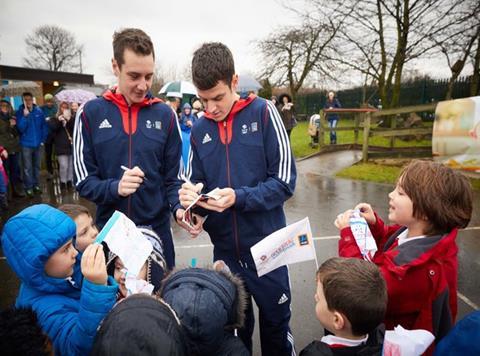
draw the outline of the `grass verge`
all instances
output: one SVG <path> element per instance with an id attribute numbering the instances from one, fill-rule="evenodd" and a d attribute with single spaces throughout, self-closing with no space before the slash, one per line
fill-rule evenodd
<path id="1" fill-rule="evenodd" d="M 336 173 L 336 177 L 358 180 L 362 180 L 380 183 L 386 183 L 395 184 L 396 181 L 402 169 L 402 167 L 394 165 L 387 165 L 372 163 L 359 163 L 343 169 Z M 480 179 L 469 177 L 473 190 L 480 190 Z"/>

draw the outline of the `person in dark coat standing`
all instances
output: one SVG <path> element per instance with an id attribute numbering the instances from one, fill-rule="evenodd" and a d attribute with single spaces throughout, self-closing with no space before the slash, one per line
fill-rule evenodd
<path id="1" fill-rule="evenodd" d="M 324 108 L 327 109 L 341 108 L 341 105 L 339 101 L 336 97 L 334 92 L 330 91 L 327 96 L 327 99 Z M 328 122 L 328 124 L 330 128 L 334 128 L 337 126 L 339 119 L 339 115 L 336 113 L 331 113 L 326 115 Z M 337 140 L 336 131 L 330 131 L 330 144 L 336 144 Z"/>
<path id="2" fill-rule="evenodd" d="M 48 172 L 47 179 L 53 179 L 53 162 L 52 158 L 54 145 L 54 132 L 49 132 L 44 145 L 45 147 L 45 156 L 47 171 Z M 44 95 L 44 100 L 45 104 L 41 108 L 45 116 L 47 123 L 56 116 L 58 108 L 54 101 L 53 95 L 49 93 Z"/>
<path id="3" fill-rule="evenodd" d="M 280 110 L 281 115 L 284 126 L 288 136 L 290 138 L 291 132 L 296 125 L 295 113 L 295 109 L 293 104 L 292 99 L 288 94 L 282 94 L 279 98 L 279 103 L 276 104 Z"/>
<path id="4" fill-rule="evenodd" d="M 70 109 L 68 103 L 62 102 L 55 117 L 51 118 L 49 122 L 50 129 L 53 134 L 53 140 L 56 154 L 59 164 L 59 172 L 61 189 L 71 188 L 73 180 L 73 166 L 72 145 L 72 141 L 75 118 L 73 117 Z"/>
<path id="5" fill-rule="evenodd" d="M 23 187 L 21 185 L 20 159 L 20 154 L 21 150 L 19 140 L 19 133 L 16 127 L 16 120 L 12 106 L 7 100 L 0 100 L 0 146 L 2 146 L 8 151 L 8 159 L 3 163 L 12 185 L 14 197 L 24 197 Z"/>

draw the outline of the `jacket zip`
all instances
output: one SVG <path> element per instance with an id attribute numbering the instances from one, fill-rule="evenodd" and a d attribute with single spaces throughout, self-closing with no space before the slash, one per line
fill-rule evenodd
<path id="1" fill-rule="evenodd" d="M 230 173 L 229 150 L 229 142 L 227 124 L 228 117 L 223 121 L 224 127 L 226 140 L 225 141 L 226 152 L 227 164 L 227 177 L 228 185 L 230 188 L 232 187 Z M 240 252 L 237 228 L 237 221 L 236 212 L 234 208 L 232 206 L 233 228 L 234 236 L 236 249 L 237 259 L 241 265 Z"/>
<path id="2" fill-rule="evenodd" d="M 132 160 L 131 154 L 132 150 L 132 134 L 131 111 L 131 107 L 125 97 L 123 95 L 123 97 L 128 108 L 128 114 L 129 126 L 128 131 L 129 141 L 128 162 L 128 168 L 130 168 L 131 170 Z M 132 219 L 131 212 L 131 199 L 132 195 L 130 194 L 127 199 L 127 216 L 131 219 Z"/>

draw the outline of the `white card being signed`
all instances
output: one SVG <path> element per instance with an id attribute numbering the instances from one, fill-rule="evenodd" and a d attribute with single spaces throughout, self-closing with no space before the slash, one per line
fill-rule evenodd
<path id="1" fill-rule="evenodd" d="M 209 199 L 218 200 L 222 197 L 217 192 L 221 189 L 217 187 L 211 191 L 205 194 L 200 194 L 186 209 L 183 216 L 182 221 L 186 224 L 192 229 L 195 224 L 196 226 L 196 219 L 193 215 L 191 209 L 196 205 L 198 201 L 205 201 Z"/>
<path id="2" fill-rule="evenodd" d="M 153 251 L 153 247 L 151 243 L 138 229 L 133 222 L 126 215 L 116 210 L 98 235 L 95 241 L 97 243 L 105 242 L 111 251 L 121 259 L 128 272 L 136 276 L 140 271 L 149 256 Z"/>

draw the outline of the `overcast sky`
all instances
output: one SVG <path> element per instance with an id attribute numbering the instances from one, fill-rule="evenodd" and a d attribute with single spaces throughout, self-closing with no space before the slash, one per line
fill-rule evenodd
<path id="1" fill-rule="evenodd" d="M 94 74 L 96 83 L 111 84 L 114 79 L 109 68 L 112 55 L 112 35 L 115 30 L 126 27 L 138 27 L 150 35 L 154 43 L 157 60 L 161 67 L 172 70 L 176 68 L 179 74 L 190 63 L 193 51 L 202 43 L 208 41 L 220 41 L 226 44 L 233 52 L 236 64 L 237 73 L 255 74 L 260 71 L 260 59 L 251 41 L 263 38 L 271 32 L 284 25 L 297 23 L 296 16 L 281 6 L 277 0 L 244 0 L 240 1 L 218 0 L 187 1 L 183 0 L 162 1 L 116 0 L 62 0 L 4 0 L 2 4 L 0 15 L 0 40 L 1 64 L 18 66 L 23 66 L 22 58 L 27 55 L 24 40 L 36 27 L 46 24 L 54 24 L 67 29 L 75 35 L 78 43 L 84 45 L 83 68 L 84 73 Z M 417 65 L 417 69 L 438 77 L 448 77 L 449 70 L 438 62 L 433 65 L 431 61 L 428 65 L 422 64 Z"/>

